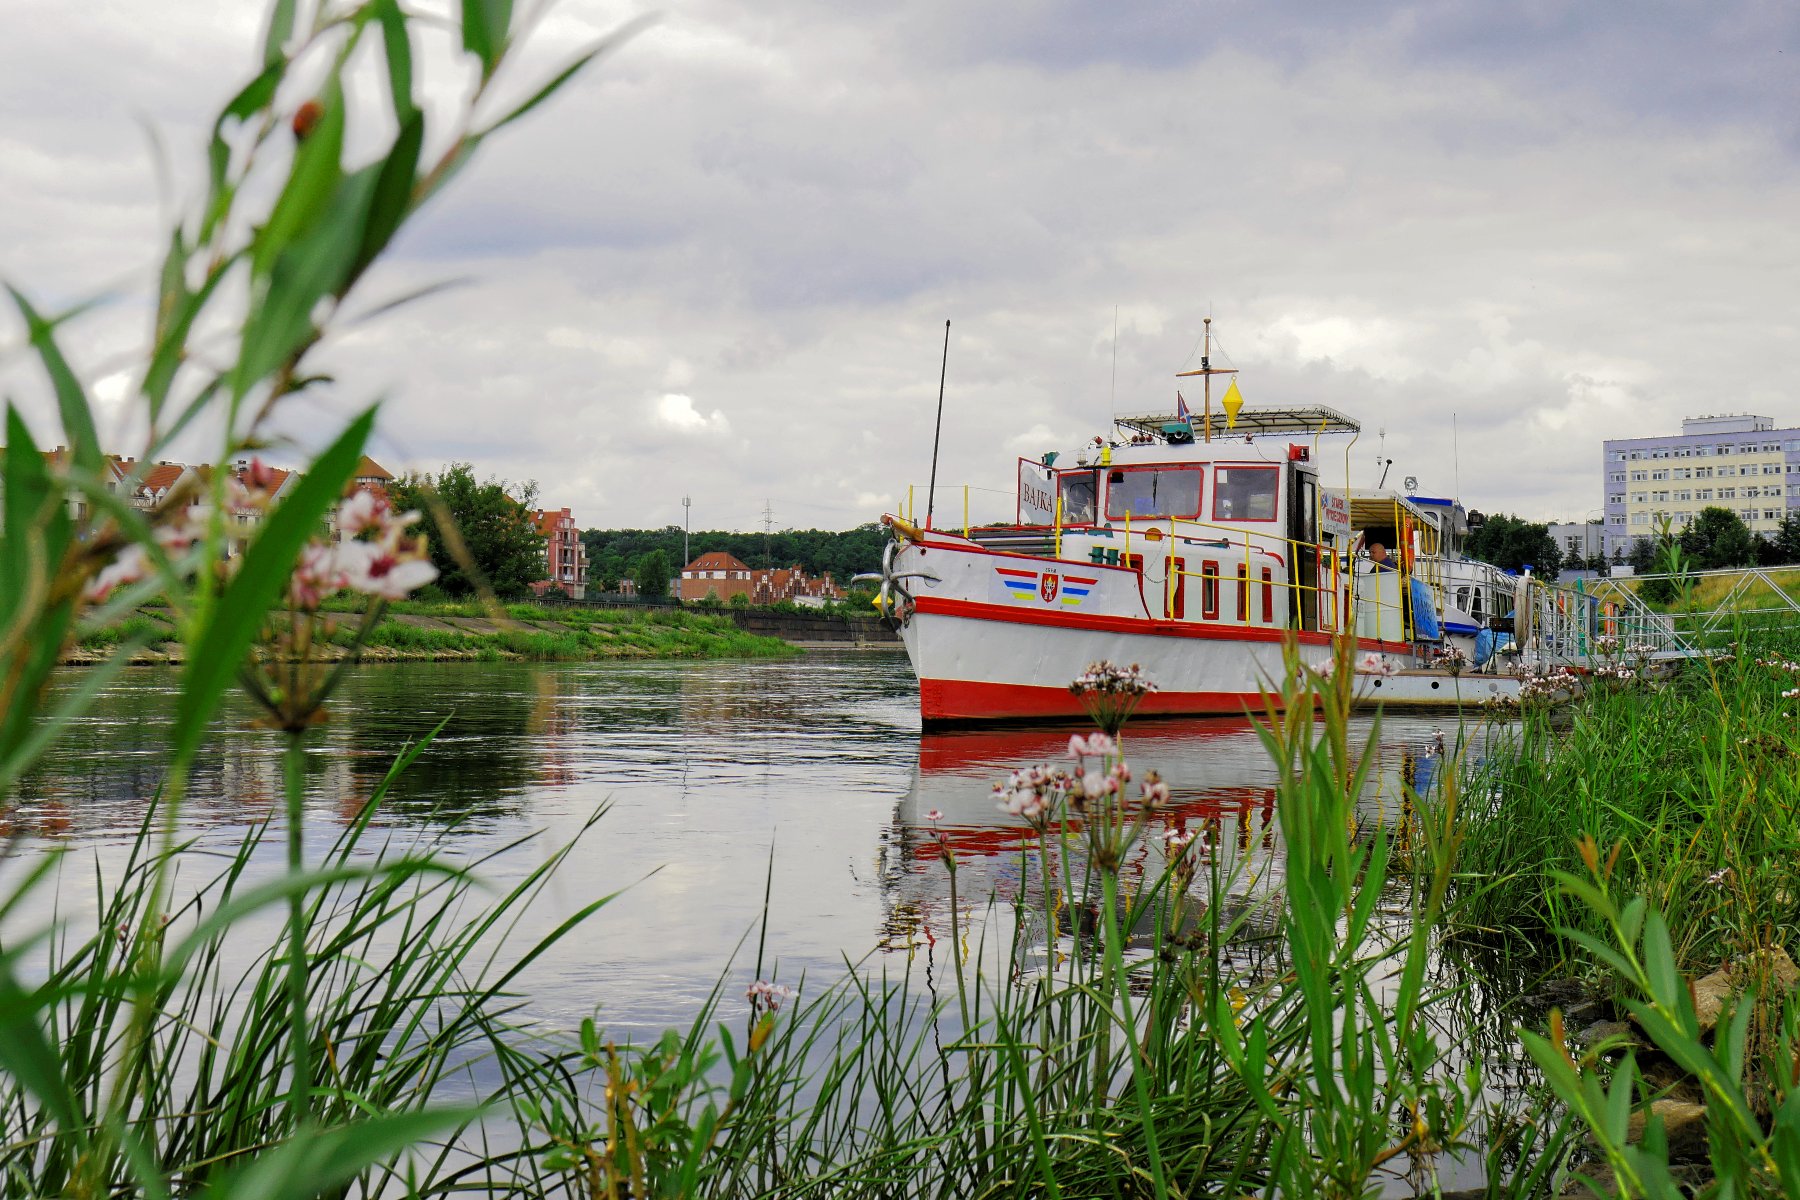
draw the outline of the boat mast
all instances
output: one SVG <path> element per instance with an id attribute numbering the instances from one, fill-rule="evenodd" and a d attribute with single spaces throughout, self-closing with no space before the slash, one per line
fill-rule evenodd
<path id="1" fill-rule="evenodd" d="M 1210 444 L 1211 420 L 1210 393 L 1210 314 L 1203 321 L 1203 345 L 1202 368 L 1203 374 L 1204 420 L 1203 433 L 1205 442 Z"/>
<path id="2" fill-rule="evenodd" d="M 1203 441 L 1210 443 L 1211 433 L 1210 377 L 1215 374 L 1236 374 L 1238 369 L 1232 368 L 1215 369 L 1210 366 L 1210 330 L 1211 316 L 1203 318 L 1204 334 L 1202 364 L 1200 370 L 1177 373 L 1177 378 L 1203 376 L 1204 408 Z"/>

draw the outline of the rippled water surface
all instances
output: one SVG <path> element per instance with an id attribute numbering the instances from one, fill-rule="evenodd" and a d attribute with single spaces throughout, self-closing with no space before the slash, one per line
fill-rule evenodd
<path id="1" fill-rule="evenodd" d="M 483 867 L 499 885 L 522 876 L 556 846 L 581 838 L 568 867 L 510 942 L 549 930 L 596 896 L 620 894 L 523 980 L 531 1013 L 567 1025 L 599 1008 L 604 1022 L 619 1032 L 685 1023 L 738 954 L 729 982 L 738 993 L 749 978 L 766 885 L 770 885 L 768 949 L 785 977 L 841 971 L 844 957 L 911 954 L 947 926 L 949 897 L 924 814 L 936 809 L 963 862 L 962 897 L 1016 887 L 1020 831 L 994 810 L 987 788 L 1012 767 L 1059 757 L 1070 728 L 920 735 L 913 678 L 905 656 L 888 652 L 812 653 L 798 660 L 527 665 L 477 663 L 368 665 L 351 674 L 328 723 L 314 735 L 310 787 L 314 854 L 322 853 L 405 746 L 444 722 L 443 730 L 394 789 L 380 820 L 397 837 L 442 830 L 455 854 L 473 859 L 533 833 L 539 835 Z M 5 823 L 31 840 L 67 844 L 81 853 L 63 866 L 63 917 L 91 901 L 90 855 L 116 865 L 154 795 L 175 675 L 150 669 L 129 673 L 103 697 L 30 781 Z M 1143 722 L 1128 733 L 1134 767 L 1159 769 L 1176 789 L 1172 821 L 1200 823 L 1224 855 L 1270 854 L 1274 773 L 1247 721 Z M 234 706 L 200 764 L 182 820 L 201 848 L 229 846 L 280 807 L 276 735 L 249 727 L 249 709 Z M 1386 809 L 1404 776 L 1418 782 L 1436 763 L 1428 752 L 1436 719 L 1388 719 L 1370 807 Z"/>

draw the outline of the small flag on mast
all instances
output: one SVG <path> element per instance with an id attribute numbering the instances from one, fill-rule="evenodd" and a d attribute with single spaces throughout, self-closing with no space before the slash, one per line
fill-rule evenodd
<path id="1" fill-rule="evenodd" d="M 1221 404 L 1227 418 L 1226 425 L 1227 429 L 1235 428 L 1236 417 L 1243 406 L 1244 401 L 1238 387 L 1237 381 L 1233 379 L 1226 393 L 1222 399 Z"/>
<path id="2" fill-rule="evenodd" d="M 1184 421 L 1191 421 L 1191 414 L 1179 389 L 1177 395 L 1177 402 L 1176 415 L 1177 419 Z"/>

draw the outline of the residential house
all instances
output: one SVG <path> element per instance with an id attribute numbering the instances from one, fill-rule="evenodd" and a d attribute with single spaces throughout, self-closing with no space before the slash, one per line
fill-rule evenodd
<path id="1" fill-rule="evenodd" d="M 754 570 L 729 553 L 716 551 L 703 554 L 683 568 L 679 581 L 679 598 L 685 602 L 705 600 L 710 596 L 721 602 L 729 602 L 734 596 L 743 595 L 748 603 L 762 605 L 788 602 L 810 607 L 819 607 L 830 601 L 843 599 L 844 594 L 828 574 L 821 578 L 811 578 L 801 566 Z"/>
<path id="2" fill-rule="evenodd" d="M 682 568 L 678 581 L 677 597 L 684 602 L 693 602 L 707 599 L 709 595 L 722 602 L 728 602 L 734 594 L 750 597 L 754 589 L 751 568 L 733 555 L 719 550 L 703 554 Z"/>

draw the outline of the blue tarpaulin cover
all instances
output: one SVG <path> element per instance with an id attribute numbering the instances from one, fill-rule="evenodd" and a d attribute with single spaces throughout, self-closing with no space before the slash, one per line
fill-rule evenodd
<path id="1" fill-rule="evenodd" d="M 1414 578 L 1409 581 L 1414 617 L 1414 627 L 1418 637 L 1423 640 L 1439 640 L 1442 636 L 1437 615 L 1432 600 L 1430 591 L 1421 580 Z"/>

